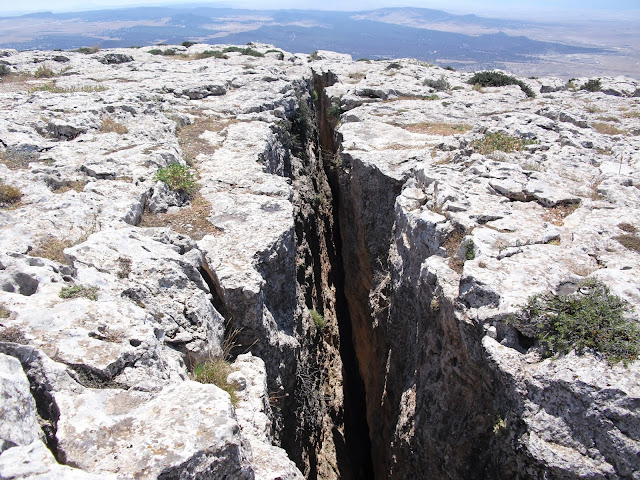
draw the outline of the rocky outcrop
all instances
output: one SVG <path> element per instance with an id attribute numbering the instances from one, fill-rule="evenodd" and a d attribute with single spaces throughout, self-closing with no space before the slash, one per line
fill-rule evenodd
<path id="1" fill-rule="evenodd" d="M 487 88 L 480 94 L 470 94 L 465 75 L 403 60 L 391 76 L 382 64 L 356 65 L 327 52 L 320 52 L 318 71 L 331 71 L 339 80 L 326 91 L 328 103 L 341 106 L 339 165 L 345 282 L 354 329 L 353 339 L 365 388 L 376 478 L 637 478 L 638 378 L 638 362 L 611 367 L 604 358 L 589 354 L 543 359 L 524 325 L 516 329 L 506 321 L 534 293 L 560 289 L 588 277 L 603 279 L 616 293 L 637 307 L 640 286 L 631 272 L 638 270 L 640 256 L 616 241 L 626 223 L 633 224 L 639 198 L 633 177 L 639 165 L 635 155 L 637 114 L 619 115 L 638 107 L 628 94 L 614 101 L 600 93 L 564 91 L 528 101 L 515 87 Z M 532 141 L 517 152 L 479 153 L 482 138 L 492 132 Z M 447 79 L 449 90 L 436 93 L 423 85 L 422 79 L 436 75 Z M 565 108 L 554 114 L 544 105 L 564 101 Z M 616 123 L 611 132 L 597 125 L 598 120 Z"/>
<path id="2" fill-rule="evenodd" d="M 470 76 L 409 60 L 366 63 L 339 54 L 250 56 L 230 51 L 225 58 L 208 57 L 206 45 L 194 45 L 182 56 L 151 55 L 148 48 L 105 51 L 93 56 L 69 51 L 63 64 L 55 52 L 9 52 L 10 73 L 0 83 L 0 179 L 23 196 L 3 203 L 0 212 L 0 351 L 3 423 L 0 433 L 0 478 L 343 478 L 638 478 L 638 362 L 612 365 L 593 352 L 543 358 L 530 324 L 515 321 L 530 294 L 575 291 L 585 277 L 599 279 L 630 304 L 637 319 L 640 258 L 629 239 L 637 238 L 638 184 L 638 83 L 629 79 L 601 79 L 602 92 L 589 92 L 550 78 L 525 82 L 541 95 L 529 100 L 518 86 L 479 89 L 465 83 Z M 158 171 L 176 163 L 191 173 L 195 189 L 160 181 Z M 221 360 L 222 372 L 215 384 L 195 382 L 204 363 Z M 54 71 L 51 80 L 32 76 L 43 63 Z M 264 54 L 271 47 L 253 45 Z"/>

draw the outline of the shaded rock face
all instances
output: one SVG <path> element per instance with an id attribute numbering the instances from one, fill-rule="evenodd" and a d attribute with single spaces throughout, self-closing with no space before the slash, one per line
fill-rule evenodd
<path id="1" fill-rule="evenodd" d="M 527 100 L 518 86 L 476 89 L 464 82 L 471 76 L 409 61 L 363 63 L 335 53 L 252 57 L 231 51 L 226 59 L 153 56 L 144 48 L 85 54 L 70 52 L 62 60 L 52 52 L 12 52 L 5 58 L 14 73 L 33 73 L 42 62 L 55 72 L 54 86 L 32 77 L 8 75 L 0 82 L 0 179 L 21 191 L 20 200 L 0 209 L 0 351 L 3 423 L 0 433 L 0 478 L 280 479 L 639 478 L 639 362 L 611 366 L 594 352 L 544 359 L 535 340 L 535 324 L 507 322 L 535 292 L 575 292 L 582 278 L 598 278 L 629 303 L 636 319 L 640 303 L 639 258 L 633 247 L 639 225 L 637 81 L 602 78 L 602 92 L 575 91 L 555 79 L 526 81 L 544 96 Z M 190 195 L 157 181 L 156 171 L 175 163 L 190 169 L 198 187 Z M 230 362 L 227 380 L 205 385 L 193 380 L 200 366 L 213 358 Z M 183 54 L 201 53 L 211 47 L 196 44 Z M 430 86 L 439 80 L 449 88 L 436 92 Z"/>
<path id="2" fill-rule="evenodd" d="M 638 166 L 636 137 L 613 132 L 599 134 L 597 120 L 636 107 L 631 88 L 620 101 L 585 92 L 556 94 L 534 101 L 522 101 L 523 94 L 508 88 L 486 89 L 479 97 L 467 95 L 466 74 L 445 74 L 451 89 L 435 98 L 422 81 L 441 73 L 408 61 L 391 79 L 381 67 L 355 65 L 327 52 L 320 52 L 319 73 L 330 71 L 339 80 L 325 91 L 327 103 L 340 106 L 338 181 L 346 292 L 353 329 L 353 340 L 365 389 L 375 478 L 636 478 L 638 474 L 638 416 L 634 406 L 639 396 L 638 362 L 611 367 L 604 358 L 591 354 L 543 360 L 526 325 L 515 328 L 505 320 L 535 292 L 556 291 L 585 277 L 600 278 L 632 305 L 631 318 L 637 320 L 639 283 L 625 272 L 638 269 L 639 254 L 615 241 L 622 228 L 628 230 L 640 201 L 633 178 Z M 535 141 L 518 151 L 477 153 L 485 134 L 494 132 Z M 571 106 L 550 114 L 554 107 L 541 108 L 535 104 L 559 101 L 558 95 Z M 629 133 L 638 127 L 632 113 L 620 125 Z M 618 155 L 619 171 L 611 170 L 611 154 Z M 612 407 L 622 415 L 613 420 L 606 410 Z M 588 178 L 596 190 L 588 192 Z"/>

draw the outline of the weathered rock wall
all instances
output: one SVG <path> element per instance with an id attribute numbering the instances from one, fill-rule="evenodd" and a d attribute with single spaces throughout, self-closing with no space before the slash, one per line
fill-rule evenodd
<path id="1" fill-rule="evenodd" d="M 318 72 L 331 71 L 338 79 L 327 91 L 328 101 L 342 110 L 339 128 L 340 209 L 346 291 L 353 325 L 353 339 L 365 388 L 376 478 L 626 478 L 638 476 L 637 447 L 638 416 L 633 410 L 639 394 L 637 364 L 609 366 L 603 357 L 571 355 L 543 360 L 527 327 L 506 322 L 532 293 L 574 285 L 589 275 L 605 280 L 613 290 L 637 307 L 638 284 L 624 273 L 637 268 L 638 254 L 612 242 L 639 199 L 632 177 L 637 168 L 636 138 L 594 133 L 603 127 L 574 111 L 586 102 L 588 111 L 601 113 L 613 108 L 625 112 L 634 105 L 635 82 L 611 78 L 609 86 L 627 100 L 573 98 L 569 89 L 563 98 L 572 107 L 559 115 L 549 115 L 549 107 L 538 108 L 532 101 L 522 101 L 517 90 L 486 89 L 479 98 L 468 97 L 460 74 L 441 73 L 414 62 L 398 62 L 378 67 L 350 64 L 337 55 L 321 51 Z M 471 142 L 492 131 L 535 140 L 524 152 L 476 154 Z M 437 75 L 449 86 L 435 93 L 422 78 Z M 608 236 L 600 229 L 590 230 L 584 222 L 597 212 L 601 219 L 593 225 L 610 225 Z M 609 165 L 612 152 L 620 154 L 620 169 L 614 172 Z M 627 133 L 638 127 L 634 121 L 626 120 Z M 594 195 L 584 186 L 590 182 L 597 191 Z M 609 407 L 620 413 L 613 419 Z"/>

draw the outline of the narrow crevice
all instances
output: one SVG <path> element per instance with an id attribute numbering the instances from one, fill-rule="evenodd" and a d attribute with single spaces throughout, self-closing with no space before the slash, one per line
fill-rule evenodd
<path id="1" fill-rule="evenodd" d="M 340 230 L 340 175 L 335 160 L 338 153 L 339 143 L 334 130 L 334 126 L 328 115 L 328 103 L 324 89 L 336 82 L 336 77 L 330 71 L 320 75 L 314 72 L 314 87 L 317 99 L 315 103 L 320 155 L 328 184 L 331 190 L 332 205 L 330 211 L 333 218 L 332 224 L 334 228 L 330 231 L 324 231 L 327 237 L 326 243 L 334 248 L 328 252 L 331 267 L 329 280 L 335 287 L 335 313 L 338 325 L 340 341 L 340 355 L 343 367 L 344 423 L 344 445 L 337 452 L 337 463 L 341 479 L 369 480 L 374 478 L 371 450 L 370 432 L 367 420 L 366 393 L 355 349 L 348 300 L 345 293 L 345 274 L 342 251 L 342 238 Z"/>
<path id="2" fill-rule="evenodd" d="M 204 264 L 199 268 L 199 272 L 209 289 L 211 296 L 211 303 L 221 316 L 227 319 L 227 313 L 219 283 L 215 278 L 215 276 L 206 263 L 202 263 Z"/>

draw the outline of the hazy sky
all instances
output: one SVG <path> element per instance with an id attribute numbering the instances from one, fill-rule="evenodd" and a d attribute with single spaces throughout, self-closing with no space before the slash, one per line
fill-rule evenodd
<path id="1" fill-rule="evenodd" d="M 498 0 L 432 0 L 355 0 L 348 2 L 341 0 L 325 0 L 321 2 L 305 0 L 274 0 L 268 1 L 248 0 L 215 2 L 202 0 L 57 0 L 24 0 L 17 2 L 2 0 L 0 7 L 0 15 L 23 13 L 41 11 L 52 11 L 56 12 L 86 10 L 127 6 L 181 4 L 209 4 L 213 6 L 231 6 L 241 8 L 270 9 L 284 8 L 338 10 L 365 10 L 383 7 L 409 6 L 440 9 L 455 12 L 501 15 L 507 17 L 511 14 L 521 14 L 529 11 L 534 17 L 538 13 L 548 12 L 553 10 L 567 12 L 577 12 L 589 9 L 623 12 L 635 9 L 634 17 L 640 9 L 640 0 Z"/>

